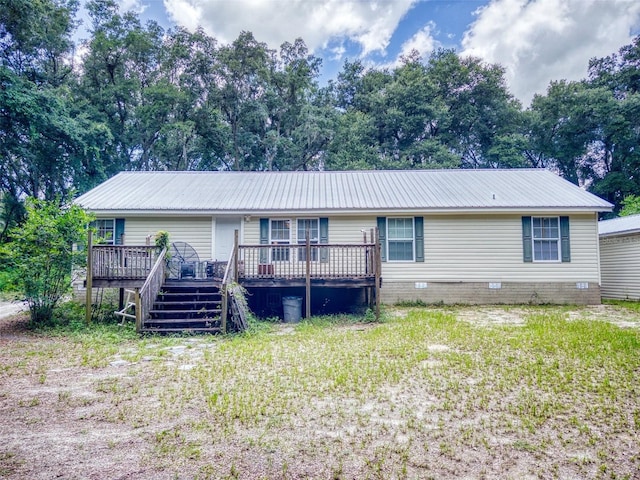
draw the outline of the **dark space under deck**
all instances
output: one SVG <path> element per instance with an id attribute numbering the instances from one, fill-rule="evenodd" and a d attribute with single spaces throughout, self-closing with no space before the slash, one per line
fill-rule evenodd
<path id="1" fill-rule="evenodd" d="M 374 295 L 375 285 L 375 277 L 362 277 L 358 278 L 310 278 L 310 315 L 351 314 L 364 313 L 371 304 Z M 240 278 L 240 283 L 248 292 L 247 298 L 250 309 L 259 317 L 263 318 L 276 317 L 283 318 L 283 297 L 292 296 L 302 298 L 302 313 L 307 310 L 306 278 L 285 279 L 279 278 Z"/>
<path id="2" fill-rule="evenodd" d="M 331 288 L 371 288 L 375 287 L 375 278 L 311 278 L 310 283 L 312 288 L 324 287 Z M 242 278 L 239 283 L 246 288 L 273 288 L 306 287 L 306 278 L 285 279 L 277 278 Z"/>

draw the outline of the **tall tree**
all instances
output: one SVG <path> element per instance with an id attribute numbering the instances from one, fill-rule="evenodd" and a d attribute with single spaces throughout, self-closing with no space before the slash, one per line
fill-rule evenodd
<path id="1" fill-rule="evenodd" d="M 318 156 L 327 145 L 330 135 L 330 121 L 332 117 L 331 105 L 325 91 L 317 88 L 316 79 L 319 73 L 320 59 L 311 55 L 302 39 L 297 39 L 294 43 L 284 42 L 272 65 L 268 86 L 264 99 L 267 109 L 267 123 L 264 144 L 265 170 L 283 170 L 310 169 L 317 167 Z"/>
<path id="2" fill-rule="evenodd" d="M 108 153 L 111 160 L 111 171 L 138 169 L 146 170 L 154 166 L 151 152 L 167 114 L 167 92 L 157 82 L 164 31 L 155 22 L 151 22 L 145 27 L 141 26 L 138 16 L 131 12 L 120 14 L 116 0 L 92 0 L 86 5 L 92 20 L 91 37 L 86 46 L 87 52 L 83 60 L 82 91 L 93 118 L 107 125 L 113 137 L 113 142 Z"/>
<path id="3" fill-rule="evenodd" d="M 555 170 L 568 180 L 576 184 L 584 184 L 585 180 L 584 157 L 587 148 L 587 144 L 594 127 L 593 118 L 589 113 L 586 102 L 589 96 L 587 86 L 581 82 L 571 82 L 562 81 L 551 83 L 546 95 L 536 95 L 533 99 L 528 117 L 529 125 L 529 156 L 539 162 L 533 166 L 548 168 Z"/>
<path id="4" fill-rule="evenodd" d="M 382 141 L 383 154 L 388 160 L 387 164 L 391 164 L 398 168 L 451 168 L 460 166 L 460 158 L 442 141 L 443 135 L 451 126 L 451 119 L 448 114 L 446 105 L 442 97 L 438 95 L 437 86 L 428 67 L 422 63 L 420 58 L 415 55 L 405 58 L 403 64 L 394 71 L 392 80 L 385 90 L 385 110 L 379 130 L 383 132 L 384 137 Z"/>
<path id="5" fill-rule="evenodd" d="M 325 168 L 332 170 L 355 169 L 371 169 L 392 168 L 382 146 L 386 138 L 385 118 L 387 107 L 384 93 L 387 86 L 392 80 L 392 75 L 386 70 L 367 69 L 361 61 L 346 61 L 336 81 L 329 86 L 333 96 L 337 114 L 335 119 L 333 136 L 324 161 Z"/>
<path id="6" fill-rule="evenodd" d="M 261 157 L 262 149 L 261 139 L 265 136 L 268 113 L 263 97 L 268 88 L 270 72 L 274 61 L 274 52 L 268 48 L 266 44 L 257 41 L 250 32 L 244 32 L 230 45 L 221 47 L 219 53 L 219 83 L 218 100 L 223 117 L 230 130 L 230 136 L 223 161 L 225 168 L 232 170 L 259 170 L 263 161 Z"/>
<path id="7" fill-rule="evenodd" d="M 461 57 L 451 50 L 438 50 L 430 57 L 428 65 L 428 75 L 435 88 L 434 95 L 447 114 L 442 116 L 445 122 L 439 130 L 441 142 L 461 159 L 462 166 L 466 168 L 523 166 L 524 160 L 522 156 L 514 155 L 513 144 L 518 142 L 521 106 L 507 90 L 503 67 L 496 64 L 485 64 L 480 59 L 471 57 Z"/>
<path id="8" fill-rule="evenodd" d="M 616 210 L 620 207 L 625 197 L 640 194 L 640 111 L 640 35 L 631 44 L 621 48 L 618 53 L 601 59 L 592 59 L 589 65 L 589 81 L 590 97 L 587 101 L 593 112 L 595 127 L 588 143 L 587 159 L 589 163 L 593 191 L 616 204 Z"/>
<path id="9" fill-rule="evenodd" d="M 76 108 L 77 99 L 71 67 L 73 50 L 71 35 L 75 26 L 74 17 L 78 2 L 70 0 L 0 0 L 0 190 L 5 196 L 5 205 L 15 205 L 26 196 L 51 199 L 64 195 L 76 185 L 85 185 L 96 170 L 94 164 L 100 161 L 97 145 L 109 135 L 106 131 Z M 12 216 L 22 211 L 19 207 L 2 210 L 10 217 L 4 219 L 5 225 L 14 223 Z"/>

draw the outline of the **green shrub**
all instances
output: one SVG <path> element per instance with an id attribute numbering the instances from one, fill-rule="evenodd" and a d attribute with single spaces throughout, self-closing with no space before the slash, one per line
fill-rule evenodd
<path id="1" fill-rule="evenodd" d="M 15 268 L 17 287 L 28 303 L 32 324 L 37 325 L 51 322 L 54 309 L 59 301 L 71 288 L 71 271 L 74 266 L 82 265 L 85 260 L 85 253 L 73 248 L 74 244 L 81 245 L 86 244 L 87 228 L 91 218 L 82 208 L 69 202 L 50 202 L 29 198 L 26 202 L 27 216 L 24 223 L 12 231 L 12 241 L 3 248 L 4 254 Z"/>

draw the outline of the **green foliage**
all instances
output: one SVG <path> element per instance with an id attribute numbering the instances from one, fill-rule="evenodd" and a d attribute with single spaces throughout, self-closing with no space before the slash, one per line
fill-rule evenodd
<path id="1" fill-rule="evenodd" d="M 73 32 L 77 25 L 78 0 L 0 0 L 0 104 L 3 110 L 0 119 L 0 243 L 7 240 L 8 231 L 25 218 L 21 200 L 27 196 L 50 200 L 67 195 L 71 186 L 81 193 L 123 170 L 303 170 L 458 168 L 548 168 L 614 203 L 617 211 L 625 197 L 640 194 L 640 84 L 637 73 L 640 62 L 640 36 L 614 54 L 589 62 L 589 78 L 580 82 L 553 81 L 544 95 L 537 95 L 526 111 L 507 89 L 503 67 L 441 48 L 424 60 L 414 51 L 393 68 L 367 68 L 362 61 L 346 62 L 336 80 L 323 89 L 318 84 L 321 60 L 310 53 L 301 38 L 272 49 L 245 31 L 229 44 L 220 44 L 201 29 L 191 32 L 181 28 L 165 31 L 155 22 L 142 23 L 137 13 L 120 11 L 117 0 L 93 0 L 85 3 L 92 23 L 80 67 L 74 70 Z"/>
<path id="2" fill-rule="evenodd" d="M 16 271 L 7 264 L 3 264 L 0 268 L 0 292 L 10 293 L 16 291 L 18 287 L 18 276 Z M 0 253 L 0 259 L 2 259 L 2 255 Z"/>
<path id="3" fill-rule="evenodd" d="M 26 221 L 12 232 L 12 240 L 4 249 L 5 253 L 12 262 L 18 274 L 17 287 L 28 303 L 30 311 L 32 324 L 39 325 L 51 321 L 54 309 L 59 300 L 70 290 L 72 269 L 83 264 L 85 257 L 85 253 L 76 249 L 74 245 L 86 245 L 87 226 L 92 218 L 78 206 L 68 203 L 48 202 L 30 198 L 26 202 L 27 214 Z"/>
<path id="4" fill-rule="evenodd" d="M 396 169 L 482 167 L 496 166 L 507 167 L 524 165 L 524 155 L 515 151 L 521 113 L 519 105 L 506 90 L 503 69 L 496 65 L 485 65 L 479 59 L 461 58 L 449 50 L 436 51 L 425 64 L 416 54 L 405 58 L 400 66 L 391 71 L 367 70 L 360 62 L 346 63 L 334 87 L 336 105 L 345 111 L 337 118 L 334 137 L 329 149 L 326 165 L 331 169 L 380 168 Z"/>
<path id="5" fill-rule="evenodd" d="M 119 324 L 120 320 L 114 313 L 117 305 L 105 304 L 94 305 L 92 312 L 92 320 L 91 324 L 87 324 L 85 317 L 85 305 L 72 300 L 57 303 L 52 312 L 51 318 L 44 323 L 32 324 L 39 331 L 45 333 L 52 333 L 58 335 L 65 335 L 70 333 L 85 332 L 97 325 L 112 325 Z"/>
<path id="6" fill-rule="evenodd" d="M 170 243 L 169 232 L 165 231 L 158 231 L 155 236 L 155 246 L 159 252 L 163 250 L 165 248 L 169 249 Z"/>
<path id="7" fill-rule="evenodd" d="M 625 197 L 621 203 L 623 208 L 619 211 L 620 216 L 627 216 L 631 215 L 640 214 L 640 195 L 634 195 L 632 194 Z"/>
<path id="8" fill-rule="evenodd" d="M 632 312 L 636 313 L 640 313 L 640 302 L 636 301 L 626 300 L 604 299 L 602 303 L 610 305 L 615 305 L 626 309 Z"/>

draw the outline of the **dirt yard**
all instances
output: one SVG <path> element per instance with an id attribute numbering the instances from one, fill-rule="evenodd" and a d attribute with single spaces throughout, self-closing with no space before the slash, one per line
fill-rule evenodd
<path id="1" fill-rule="evenodd" d="M 316 343 L 316 330 L 282 325 L 261 336 L 224 339 L 217 337 L 120 339 L 108 337 L 81 339 L 34 334 L 26 329 L 26 314 L 12 312 L 0 318 L 0 478 L 18 479 L 365 478 L 617 478 L 640 479 L 640 404 L 638 384 L 630 386 L 630 398 L 615 398 L 611 418 L 618 422 L 618 409 L 627 409 L 631 424 L 607 426 L 606 412 L 588 412 L 590 405 L 549 406 L 551 413 L 542 412 L 535 398 L 508 403 L 480 392 L 504 386 L 487 384 L 496 372 L 496 364 L 489 365 L 486 376 L 468 362 L 480 362 L 456 333 L 469 323 L 476 338 L 496 328 L 502 329 L 492 342 L 499 342 L 502 336 L 518 335 L 532 309 L 524 307 L 479 307 L 431 310 L 454 314 L 460 321 L 447 337 L 440 334 L 438 325 L 429 320 L 430 333 L 402 332 L 386 350 L 365 350 L 360 342 L 383 343 L 397 331 L 410 328 L 407 318 L 416 309 L 391 309 L 387 323 L 327 326 L 320 343 Z M 602 321 L 635 331 L 640 325 L 640 314 L 613 306 L 559 309 L 564 318 Z M 346 336 L 354 346 L 354 352 L 341 352 L 339 363 L 354 362 L 369 373 L 359 378 L 348 369 L 341 375 L 323 370 L 334 354 L 333 341 L 340 342 Z M 397 371 L 380 372 L 380 365 L 392 365 L 410 349 L 400 340 L 414 334 L 423 347 L 407 353 L 414 371 L 399 363 Z M 234 397 L 216 386 L 221 377 L 227 390 L 237 390 L 245 407 L 235 412 Z M 385 361 L 369 371 L 368 358 L 384 355 Z M 290 359 L 295 375 L 280 363 L 282 358 Z M 580 403 L 596 394 L 590 391 L 575 400 Z M 512 381 L 509 375 L 497 373 L 504 382 Z M 266 396 L 273 398 L 251 398 L 254 391 Z M 260 367 L 249 367 L 252 357 Z M 306 362 L 294 363 L 302 355 Z M 640 382 L 640 370 L 633 381 Z"/>

